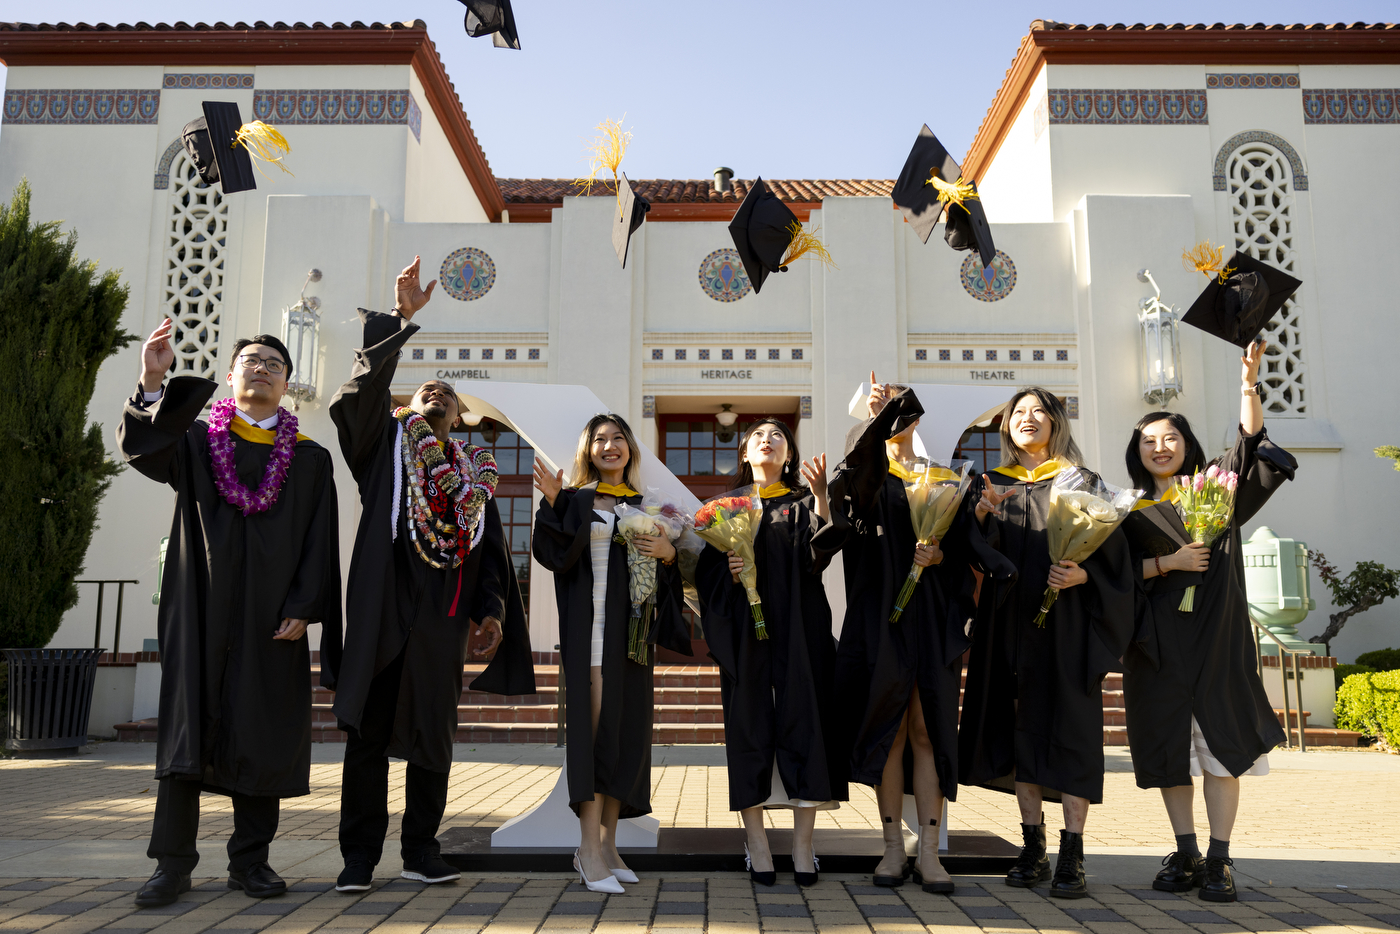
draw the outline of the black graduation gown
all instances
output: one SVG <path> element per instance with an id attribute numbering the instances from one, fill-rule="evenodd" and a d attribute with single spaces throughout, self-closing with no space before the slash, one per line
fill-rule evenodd
<path id="1" fill-rule="evenodd" d="M 408 510 L 400 503 L 395 538 L 390 528 L 396 476 L 402 473 L 390 389 L 403 343 L 419 328 L 402 318 L 359 309 L 364 330 L 363 348 L 356 351 L 350 380 L 342 386 L 329 406 L 344 456 L 357 483 L 362 507 L 347 585 L 345 646 L 334 710 L 342 729 L 358 729 L 372 678 L 403 652 L 404 662 L 392 738 L 386 754 L 436 772 L 450 771 L 471 621 L 494 617 L 502 621 L 503 639 L 493 660 L 471 684 L 471 689 L 507 695 L 534 693 L 533 663 L 523 605 L 495 501 L 489 499 L 484 510 L 485 533 L 458 568 L 432 568 L 419 557 L 408 535 Z M 459 601 L 455 617 L 448 614 L 455 596 Z"/>
<path id="2" fill-rule="evenodd" d="M 1141 561 L 1173 553 L 1190 541 L 1176 506 L 1168 501 L 1133 512 L 1123 525 L 1138 573 L 1138 630 L 1125 658 L 1124 688 L 1128 735 L 1137 783 L 1142 788 L 1190 785 L 1190 720 L 1194 714 L 1213 756 L 1237 777 L 1249 769 L 1256 759 L 1286 739 L 1259 676 L 1244 584 L 1241 525 L 1253 517 L 1282 483 L 1293 478 L 1296 464 L 1291 455 L 1269 442 L 1265 430 L 1247 437 L 1241 428 L 1234 447 L 1215 463 L 1239 475 L 1232 524 L 1212 545 L 1210 562 L 1206 573 L 1173 571 L 1147 581 L 1141 578 Z M 1197 585 L 1192 613 L 1178 610 L 1185 588 Z"/>
<path id="3" fill-rule="evenodd" d="M 209 791 L 285 798 L 309 794 L 311 687 L 308 638 L 287 642 L 271 638 L 284 618 L 306 619 L 322 626 L 321 684 L 335 688 L 341 636 L 339 545 L 336 493 L 330 452 L 311 440 L 298 441 L 278 499 L 267 512 L 246 516 L 217 493 L 208 443 L 208 425 L 198 417 L 219 386 L 214 381 L 184 375 L 170 379 L 160 400 L 147 404 L 139 387 L 125 405 L 116 440 L 124 460 L 145 476 L 174 487 L 177 495 L 161 587 L 158 627 L 162 672 L 159 702 L 156 776 L 200 779 Z M 260 487 L 273 447 L 232 435 L 237 478 L 252 491 Z"/>
<path id="4" fill-rule="evenodd" d="M 824 526 L 809 490 L 803 489 L 763 501 L 764 513 L 755 544 L 757 584 L 769 639 L 757 640 L 745 589 L 730 576 L 726 554 L 708 544 L 700 556 L 696 573 L 704 628 L 711 656 L 720 667 L 731 811 L 759 806 L 770 797 L 775 754 L 781 779 L 789 798 L 814 801 L 847 800 L 847 769 L 839 738 L 839 704 L 835 690 L 835 648 L 830 611 L 821 577 L 832 553 L 815 548 L 812 537 Z"/>
<path id="5" fill-rule="evenodd" d="M 912 689 L 917 686 L 934 754 L 941 792 L 950 800 L 956 800 L 958 702 L 963 655 L 969 644 L 965 629 L 973 611 L 974 580 L 966 554 L 962 517 L 941 541 L 942 562 L 925 569 L 898 623 L 889 623 L 890 612 L 911 568 L 916 541 L 903 480 L 890 474 L 885 441 L 919 418 L 924 411 L 911 390 L 905 390 L 889 402 L 880 414 L 859 426 L 829 486 L 834 522 L 817 535 L 819 547 L 827 533 L 848 524 L 843 554 L 847 606 L 836 658 L 836 691 L 844 700 L 843 740 L 850 750 L 850 778 L 867 785 L 878 786 Z"/>
<path id="6" fill-rule="evenodd" d="M 970 538 L 980 537 L 998 553 L 993 557 L 977 549 L 983 570 L 992 572 L 993 581 L 984 583 L 975 620 L 959 738 L 961 782 L 1014 792 L 1013 781 L 1041 785 L 1048 800 L 1067 794 L 1101 802 L 1104 766 L 1101 681 L 1108 672 L 1121 670 L 1120 660 L 1132 636 L 1136 584 L 1126 539 L 1120 527 L 1080 566 L 1089 576 L 1085 583 L 1062 591 L 1041 629 L 1034 624 L 1047 585 L 1050 565 L 1045 526 L 1053 477 L 1027 484 L 997 472 L 988 472 L 995 490 L 1013 493 L 1002 504 L 1000 517 L 989 515 L 985 527 L 970 523 Z M 980 480 L 968 496 L 980 497 Z M 1016 573 L 1008 580 L 1007 565 Z"/>
<path id="7" fill-rule="evenodd" d="M 542 500 L 537 513 L 531 551 L 537 561 L 554 575 L 559 618 L 560 651 L 565 671 L 567 718 L 567 771 L 571 806 L 575 809 L 599 793 L 619 799 L 623 819 L 649 813 L 653 716 L 653 665 L 642 665 L 627 659 L 631 607 L 626 545 L 614 536 L 609 551 L 602 668 L 603 692 L 597 737 L 592 736 L 590 670 L 593 617 L 593 574 L 590 550 L 590 526 L 602 520 L 593 511 L 596 481 L 576 490 L 562 490 L 552 507 Z M 656 644 L 689 655 L 693 653 L 682 615 L 683 593 L 678 564 L 657 564 L 656 614 L 651 625 Z M 619 500 L 638 506 L 641 496 Z"/>

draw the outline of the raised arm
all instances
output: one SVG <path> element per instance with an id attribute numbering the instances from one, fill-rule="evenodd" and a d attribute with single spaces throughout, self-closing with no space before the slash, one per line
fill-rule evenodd
<path id="1" fill-rule="evenodd" d="M 389 315 L 358 309 L 363 328 L 362 347 L 356 351 L 350 379 L 339 389 L 330 406 L 330 414 L 337 427 L 342 453 L 356 478 L 361 478 L 372 463 L 380 444 L 384 443 L 391 411 L 390 389 L 403 343 L 420 328 L 410 322 L 412 318 L 429 300 L 436 285 L 436 279 L 424 290 L 419 287 L 420 258 L 416 256 L 414 262 L 404 269 L 396 279 L 396 302 L 394 312 Z"/>
<path id="2" fill-rule="evenodd" d="M 1263 427 L 1262 399 L 1256 389 L 1259 371 L 1266 345 L 1262 339 L 1252 343 L 1241 358 L 1242 369 L 1241 406 L 1240 423 L 1245 435 L 1250 436 L 1257 434 Z"/>
<path id="3" fill-rule="evenodd" d="M 174 377 L 167 388 L 163 385 L 164 377 L 175 358 L 171 342 L 172 322 L 165 318 L 143 345 L 141 378 L 138 387 L 124 405 L 121 422 L 116 431 L 118 446 L 124 460 L 144 475 L 163 483 L 174 484 L 180 468 L 181 441 L 218 387 L 214 381 L 190 376 Z"/>

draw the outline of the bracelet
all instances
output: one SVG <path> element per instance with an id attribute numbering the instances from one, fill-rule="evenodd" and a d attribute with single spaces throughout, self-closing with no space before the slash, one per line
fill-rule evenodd
<path id="1" fill-rule="evenodd" d="M 1160 564 L 1160 556 L 1154 556 L 1154 562 L 1159 577 L 1164 577 L 1166 572 L 1163 571 Z"/>

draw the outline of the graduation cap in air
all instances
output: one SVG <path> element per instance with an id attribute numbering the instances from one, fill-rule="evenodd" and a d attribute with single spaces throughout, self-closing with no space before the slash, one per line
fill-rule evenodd
<path id="1" fill-rule="evenodd" d="M 467 9 L 464 19 L 464 26 L 468 36 L 474 38 L 491 35 L 495 47 L 519 50 L 521 48 L 511 7 L 510 0 L 460 0 Z"/>
<path id="2" fill-rule="evenodd" d="M 985 275 L 995 255 L 995 249 L 990 229 L 974 182 L 963 180 L 960 166 L 925 124 L 918 135 L 892 192 L 892 198 L 923 243 L 927 243 L 933 229 L 947 209 L 945 240 L 954 250 L 963 251 L 976 248 L 982 261 Z"/>
<path id="3" fill-rule="evenodd" d="M 805 230 L 793 212 L 759 178 L 753 183 L 730 224 L 729 230 L 753 290 L 757 294 L 768 274 L 775 271 L 786 272 L 789 264 L 808 253 L 830 265 L 835 265 L 825 247 L 813 234 Z"/>
<path id="4" fill-rule="evenodd" d="M 623 268 L 625 264 L 632 234 L 640 228 L 650 207 L 650 203 L 640 195 L 635 194 L 626 175 L 621 173 L 617 182 L 618 196 L 612 231 L 612 241 Z"/>
<path id="5" fill-rule="evenodd" d="M 1301 285 L 1301 281 L 1276 268 L 1241 252 L 1236 252 L 1218 273 L 1212 269 L 1201 269 L 1210 275 L 1209 284 L 1182 318 L 1184 322 L 1245 349 L 1253 342 L 1270 320 Z"/>
<path id="6" fill-rule="evenodd" d="M 276 151 L 289 152 L 290 148 L 285 139 L 276 129 L 258 120 L 243 124 L 237 103 L 230 102 L 205 101 L 202 105 L 204 116 L 186 124 L 182 132 L 182 141 L 203 182 L 208 185 L 221 184 L 225 195 L 256 188 L 252 160 L 253 156 L 276 165 L 289 174 Z"/>

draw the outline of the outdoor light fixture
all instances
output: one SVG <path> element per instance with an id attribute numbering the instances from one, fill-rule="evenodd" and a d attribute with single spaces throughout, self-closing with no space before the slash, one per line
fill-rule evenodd
<path id="1" fill-rule="evenodd" d="M 733 440 L 735 436 L 734 426 L 738 418 L 738 414 L 731 411 L 732 404 L 726 403 L 721 406 L 722 411 L 716 414 L 715 419 L 719 427 L 716 433 L 716 440 L 722 443 L 727 443 Z"/>
<path id="2" fill-rule="evenodd" d="M 1160 290 L 1148 269 L 1144 268 L 1137 273 L 1138 280 L 1153 285 L 1155 296 L 1140 299 L 1138 318 L 1141 330 L 1141 345 L 1142 389 L 1144 401 L 1154 405 L 1162 405 L 1181 394 L 1183 390 L 1181 370 L 1179 331 L 1179 315 L 1175 306 L 1168 307 L 1161 301 Z"/>
<path id="3" fill-rule="evenodd" d="M 317 360 L 320 299 L 314 296 L 306 296 L 305 291 L 309 284 L 321 281 L 322 271 L 313 268 L 309 272 L 301 290 L 298 302 L 284 311 L 283 326 L 283 341 L 288 350 L 292 370 L 286 391 L 294 400 L 294 408 L 298 408 L 301 401 L 313 401 L 317 394 L 315 375 Z"/>

